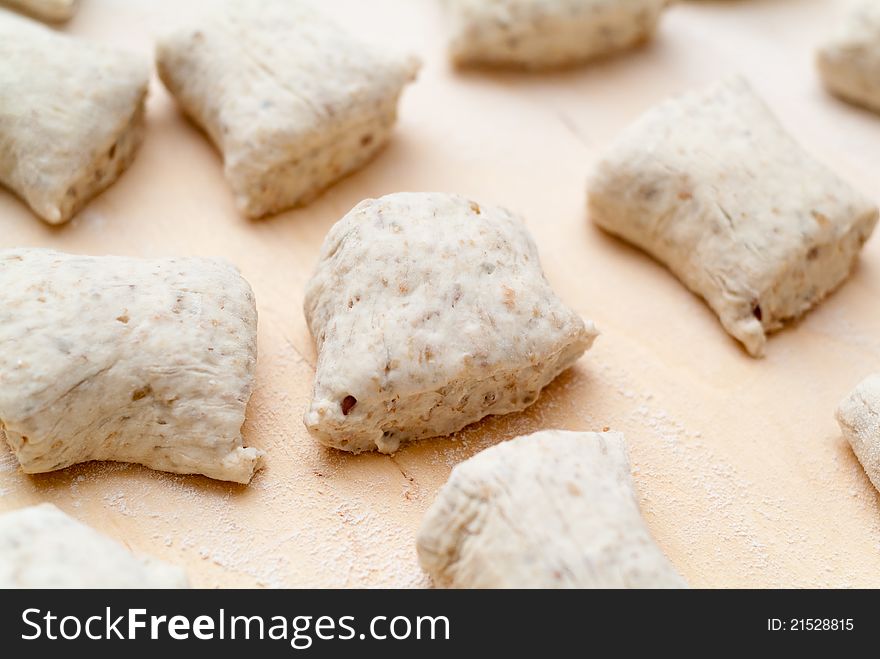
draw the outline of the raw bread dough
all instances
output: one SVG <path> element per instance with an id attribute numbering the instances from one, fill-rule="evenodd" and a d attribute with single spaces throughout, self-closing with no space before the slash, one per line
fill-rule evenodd
<path id="1" fill-rule="evenodd" d="M 630 48 L 649 39 L 653 35 L 666 0 L 446 0 L 452 24 L 450 54 L 455 63 L 461 65 L 493 65 L 540 68 L 570 65 Z"/>
<path id="2" fill-rule="evenodd" d="M 395 452 L 401 442 L 449 434 L 486 416 L 523 410 L 537 400 L 540 390 L 571 365 L 589 348 L 598 332 L 558 300 L 542 273 L 536 248 L 521 219 L 503 209 L 481 205 L 457 195 L 430 193 L 402 193 L 362 202 L 332 228 L 325 241 L 316 271 L 306 288 L 305 315 L 319 352 L 313 398 L 303 420 L 308 429 L 321 443 L 344 450 Z"/>
<path id="3" fill-rule="evenodd" d="M 752 356 L 762 355 L 767 335 L 803 314 L 847 279 L 879 217 L 876 205 L 814 159 L 794 141 L 744 80 L 736 77 L 661 103 L 624 132 L 601 160 L 589 183 L 589 211 L 594 222 L 609 232 L 630 241 L 664 263 L 689 289 L 702 296 L 717 314 L 726 330 L 743 344 Z"/>
<path id="4" fill-rule="evenodd" d="M 24 199 L 36 214 L 52 225 L 66 222 L 93 197 L 110 186 L 131 163 L 142 140 L 144 104 L 150 72 L 149 62 L 138 56 L 97 44 L 65 36 L 25 18 L 0 10 L 0 182 Z"/>
<path id="5" fill-rule="evenodd" d="M 880 3 L 876 0 L 861 0 L 853 4 L 850 12 L 833 37 L 819 51 L 817 61 L 819 72 L 827 88 L 842 98 L 880 113 Z"/>
<path id="6" fill-rule="evenodd" d="M 67 21 L 73 16 L 76 11 L 79 0 L 0 0 L 0 5 L 4 5 L 24 12 L 32 16 L 46 21 L 57 22 Z"/>
<path id="7" fill-rule="evenodd" d="M 875 374 L 862 381 L 839 405 L 836 417 L 844 436 L 848 440 L 874 486 L 880 491 L 880 374 Z"/>
<path id="8" fill-rule="evenodd" d="M 415 59 L 387 55 L 361 43 L 301 0 L 239 0 L 204 18 L 204 24 L 175 31 L 160 40 L 157 57 L 160 76 L 187 114 L 202 126 L 223 154 L 226 174 L 241 212 L 254 218 L 306 203 L 334 182 L 363 166 L 386 144 L 396 119 L 398 100 L 404 86 L 414 78 L 420 64 Z"/>
<path id="9" fill-rule="evenodd" d="M 247 484 L 261 461 L 261 451 L 242 447 L 241 428 L 252 389 L 255 364 L 257 317 L 254 296 L 248 283 L 226 261 L 195 258 L 142 259 L 66 255 L 44 249 L 0 250 L 0 390 L 0 428 L 26 473 L 43 473 L 93 459 L 131 462 L 170 472 L 201 475 Z"/>
<path id="10" fill-rule="evenodd" d="M 440 586 L 461 588 L 678 588 L 686 585 L 653 540 L 642 519 L 634 493 L 623 435 L 616 433 L 571 432 L 551 430 L 520 437 L 488 449 L 457 466 L 424 517 L 416 542 L 420 563 Z"/>
<path id="11" fill-rule="evenodd" d="M 52 588 L 188 588 L 188 581 L 183 569 L 150 558 L 137 557 L 122 545 L 67 515 L 51 504 L 41 504 L 0 515 L 0 589 L 19 588 L 41 589 Z"/>

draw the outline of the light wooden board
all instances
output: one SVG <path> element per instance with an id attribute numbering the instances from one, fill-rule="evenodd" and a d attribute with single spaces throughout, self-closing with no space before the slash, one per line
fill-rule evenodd
<path id="1" fill-rule="evenodd" d="M 585 213 L 585 177 L 600 152 L 628 122 L 666 95 L 739 71 L 747 75 L 802 143 L 865 191 L 880 199 L 880 119 L 825 96 L 813 71 L 813 52 L 842 6 L 833 0 L 690 1 L 671 8 L 654 43 L 636 53 L 553 75 L 456 73 L 445 64 L 442 13 L 434 0 L 325 0 L 321 2 L 366 38 L 390 40 L 421 54 L 426 63 L 419 80 L 405 95 L 394 142 L 371 166 L 341 183 L 308 208 L 252 223 L 235 214 L 218 156 L 202 135 L 183 119 L 157 81 L 150 92 L 147 139 L 131 170 L 68 226 L 55 230 L 39 222 L 10 194 L 0 190 L 0 247 L 43 246 L 79 253 L 139 255 L 223 255 L 238 264 L 256 291 L 260 316 L 258 381 L 245 428 L 247 443 L 267 450 L 268 465 L 247 488 L 110 463 L 82 465 L 49 475 L 26 477 L 6 448 L 0 448 L 0 511 L 48 500 L 135 549 L 185 565 L 197 586 L 426 586 L 414 552 L 414 536 L 422 514 L 454 464 L 493 444 L 539 428 L 620 429 L 627 437 L 643 512 L 659 543 L 693 587 L 880 586 L 880 500 L 837 430 L 832 414 L 840 398 L 867 373 L 880 370 L 880 237 L 870 241 L 854 278 L 805 320 L 771 339 L 764 360 L 752 360 L 724 333 L 714 315 L 657 263 L 590 226 Z M 538 243 L 549 279 L 565 300 L 604 332 L 593 349 L 523 414 L 487 419 L 452 438 L 421 442 L 394 455 L 349 456 L 320 448 L 306 433 L 300 420 L 310 393 L 315 353 L 302 316 L 302 291 L 329 226 L 363 198 L 404 190 L 457 191 L 485 203 L 500 203 L 523 213 Z M 174 0 L 83 0 L 81 12 L 65 29 L 74 34 L 150 53 L 156 35 L 205 2 Z"/>

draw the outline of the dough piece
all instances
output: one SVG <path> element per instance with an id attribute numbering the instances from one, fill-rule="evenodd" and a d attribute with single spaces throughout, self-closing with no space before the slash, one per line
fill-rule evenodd
<path id="1" fill-rule="evenodd" d="M 862 381 L 839 405 L 836 417 L 844 436 L 850 444 L 874 486 L 880 491 L 880 374 L 875 374 Z"/>
<path id="2" fill-rule="evenodd" d="M 256 355 L 257 314 L 252 289 L 233 267 L 220 259 L 176 258 L 153 260 L 65 255 L 44 249 L 0 250 L 0 288 L 4 298 L 0 310 L 0 428 L 26 473 L 44 473 L 94 459 L 130 462 L 165 471 L 200 475 L 247 484 L 261 461 L 261 451 L 242 447 L 241 428 L 252 389 Z"/>
<path id="3" fill-rule="evenodd" d="M 827 88 L 838 97 L 880 113 L 880 3 L 876 0 L 862 0 L 853 4 L 849 14 L 835 34 L 819 51 L 817 61 L 819 72 Z"/>
<path id="4" fill-rule="evenodd" d="M 446 0 L 452 22 L 451 57 L 457 65 L 485 65 L 542 68 L 563 66 L 582 62 L 630 48 L 650 39 L 668 0 Z"/>
<path id="5" fill-rule="evenodd" d="M 741 341 L 752 356 L 762 355 L 767 334 L 808 311 L 847 278 L 857 262 L 859 251 L 873 231 L 879 213 L 875 205 L 810 156 L 794 141 L 743 79 L 734 78 L 662 103 L 623 133 L 598 165 L 589 184 L 589 210 L 594 223 L 636 245 L 663 263 L 691 290 L 703 297 L 732 336 Z"/>
<path id="6" fill-rule="evenodd" d="M 543 387 L 571 365 L 590 347 L 597 333 L 592 323 L 586 323 L 558 300 L 543 275 L 536 248 L 521 219 L 503 209 L 481 205 L 457 195 L 430 193 L 402 193 L 362 202 L 332 228 L 325 241 L 316 271 L 306 288 L 305 315 L 319 352 L 312 402 L 303 419 L 309 431 L 323 444 L 355 453 L 373 449 L 392 454 L 401 442 L 449 434 L 486 416 L 520 411 L 534 403 Z"/>
<path id="7" fill-rule="evenodd" d="M 4 5 L 21 11 L 41 20 L 53 22 L 63 22 L 69 20 L 75 13 L 77 9 L 79 0 L 0 0 L 0 5 Z"/>
<path id="8" fill-rule="evenodd" d="M 0 181 L 26 201 L 35 213 L 50 224 L 59 224 L 67 221 L 92 198 L 110 186 L 131 163 L 142 140 L 144 104 L 149 77 L 149 62 L 137 56 L 60 34 L 31 21 L 0 10 Z"/>
<path id="9" fill-rule="evenodd" d="M 333 183 L 366 164 L 387 142 L 396 119 L 398 100 L 404 86 L 415 78 L 419 65 L 416 59 L 390 56 L 373 50 L 350 36 L 302 0 L 242 0 L 225 3 L 218 12 L 206 17 L 202 25 L 178 30 L 160 40 L 157 59 L 160 76 L 185 111 L 207 132 L 224 156 L 225 172 L 241 212 L 253 219 L 308 202 Z"/>
<path id="10" fill-rule="evenodd" d="M 21 588 L 41 589 L 58 588 L 106 588 L 119 589 L 142 588 L 188 588 L 188 581 L 183 569 L 150 558 L 137 557 L 122 545 L 67 515 L 51 504 L 42 504 L 0 515 L 0 589 Z"/>
<path id="11" fill-rule="evenodd" d="M 457 466 L 424 517 L 416 542 L 420 563 L 439 586 L 461 588 L 678 588 L 686 585 L 653 540 L 641 516 L 634 492 L 623 436 L 618 433 L 571 432 L 552 430 L 519 437 L 488 449 Z"/>

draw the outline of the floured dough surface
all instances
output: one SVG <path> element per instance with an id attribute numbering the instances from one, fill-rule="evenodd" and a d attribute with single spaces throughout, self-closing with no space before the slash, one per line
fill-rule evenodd
<path id="1" fill-rule="evenodd" d="M 819 72 L 826 87 L 833 93 L 844 99 L 880 113 L 880 3 L 875 0 L 859 0 L 852 3 L 848 14 L 834 34 L 819 50 L 817 60 Z"/>
<path id="2" fill-rule="evenodd" d="M 462 588 L 677 588 L 686 586 L 650 535 L 641 516 L 634 493 L 623 435 L 616 433 L 571 432 L 551 430 L 520 437 L 485 450 L 457 466 L 424 517 L 416 542 L 420 563 L 440 586 Z"/>
<path id="3" fill-rule="evenodd" d="M 863 381 L 841 402 L 837 410 L 836 417 L 844 436 L 850 444 L 874 486 L 880 491 L 880 374 L 874 374 Z"/>
<path id="4" fill-rule="evenodd" d="M 46 21 L 57 22 L 67 21 L 74 15 L 78 7 L 79 0 L 0 0 L 0 5 L 4 5 L 24 12 L 32 16 Z"/>
<path id="5" fill-rule="evenodd" d="M 844 282 L 856 264 L 860 250 L 877 224 L 877 206 L 804 151 L 789 135 L 743 79 L 733 78 L 664 102 L 647 113 L 617 139 L 599 163 L 589 183 L 589 209 L 592 220 L 602 228 L 633 243 L 664 263 L 688 288 L 703 297 L 719 317 L 725 329 L 754 356 L 762 355 L 768 333 L 799 317 Z"/>
<path id="6" fill-rule="evenodd" d="M 521 219 L 508 211 L 454 195 L 435 193 L 401 193 L 362 202 L 332 228 L 324 243 L 317 268 L 306 289 L 305 315 L 319 352 L 312 402 L 304 417 L 307 428 L 322 443 L 348 451 L 378 450 L 393 453 L 401 442 L 449 434 L 488 415 L 520 411 L 535 402 L 542 388 L 575 362 L 590 346 L 598 332 L 559 300 L 544 277 L 534 243 Z"/>
<path id="7" fill-rule="evenodd" d="M 201 24 L 174 30 L 159 41 L 156 60 L 161 78 L 187 114 L 203 127 L 223 155 L 226 173 L 240 211 L 250 217 L 258 217 L 307 203 L 328 186 L 367 163 L 387 142 L 396 119 L 398 99 L 404 86 L 414 78 L 419 65 L 416 59 L 391 55 L 361 43 L 303 0 L 241 0 L 218 3 Z"/>
<path id="8" fill-rule="evenodd" d="M 122 545 L 67 515 L 52 504 L 41 504 L 0 515 L 0 589 L 19 588 L 109 588 L 113 589 L 146 588 L 186 588 L 189 584 L 183 569 L 149 558 L 135 556 Z"/>
<path id="9" fill-rule="evenodd" d="M 450 53 L 454 62 L 460 65 L 487 65 L 541 68 L 570 65 L 630 48 L 649 39 L 653 35 L 662 11 L 668 3 L 664 0 L 446 0 L 452 30 Z"/>
<path id="10" fill-rule="evenodd" d="M 252 289 L 233 266 L 221 260 L 182 258 L 143 260 L 134 258 L 74 256 L 47 250 L 21 249 L 0 251 L 0 289 L 4 294 L 0 313 L 0 429 L 26 473 L 43 473 L 94 459 L 137 463 L 164 471 L 201 475 L 248 484 L 263 455 L 255 448 L 243 448 L 241 430 L 252 389 L 257 350 L 256 341 L 257 317 Z"/>
<path id="11" fill-rule="evenodd" d="M 110 186 L 131 163 L 142 140 L 144 103 L 150 73 L 149 62 L 137 56 L 102 45 L 66 36 L 22 17 L 0 10 L 0 182 L 21 197 L 40 218 L 53 225 L 66 222 L 93 197 Z"/>

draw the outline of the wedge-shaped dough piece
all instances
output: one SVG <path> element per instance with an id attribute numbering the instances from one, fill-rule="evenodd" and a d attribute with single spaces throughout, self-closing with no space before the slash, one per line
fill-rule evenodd
<path id="1" fill-rule="evenodd" d="M 0 5 L 4 5 L 19 10 L 39 19 L 52 22 L 61 22 L 69 20 L 75 13 L 80 0 L 0 0 Z"/>
<path id="2" fill-rule="evenodd" d="M 397 115 L 397 102 L 404 86 L 414 79 L 419 65 L 415 59 L 388 55 L 360 43 L 302 0 L 242 0 L 223 3 L 203 24 L 178 30 L 160 40 L 157 57 L 160 76 L 185 111 L 207 132 L 224 156 L 225 170 L 241 213 L 255 218 L 308 202 L 333 183 L 364 165 L 387 143 Z"/>
<path id="3" fill-rule="evenodd" d="M 536 400 L 542 388 L 571 365 L 590 347 L 597 333 L 592 323 L 586 323 L 558 300 L 542 273 L 537 250 L 521 219 L 503 209 L 481 205 L 457 195 L 430 193 L 402 193 L 362 202 L 332 228 L 325 241 L 316 271 L 306 288 L 305 315 L 319 352 L 313 398 L 303 420 L 311 433 L 323 444 L 353 452 L 377 449 L 387 454 L 397 450 L 400 442 L 450 434 L 486 416 L 523 410 Z"/>
<path id="4" fill-rule="evenodd" d="M 662 103 L 624 132 L 597 166 L 589 184 L 589 210 L 594 223 L 636 245 L 663 263 L 691 290 L 703 297 L 732 336 L 741 341 L 752 356 L 762 355 L 768 333 L 805 313 L 846 279 L 857 262 L 859 251 L 872 232 L 878 218 L 878 207 L 801 149 L 742 78 L 734 78 Z"/>
<path id="5" fill-rule="evenodd" d="M 668 0 L 446 0 L 452 24 L 450 51 L 453 61 L 459 65 L 485 65 L 542 68 L 570 65 L 625 50 L 650 39 Z"/>
<path id="6" fill-rule="evenodd" d="M 101 45 L 65 36 L 27 19 L 0 10 L 0 182 L 20 196 L 39 217 L 52 224 L 65 223 L 93 197 L 110 186 L 131 163 L 142 140 L 144 104 L 149 77 L 149 62 L 137 56 Z"/>
<path id="7" fill-rule="evenodd" d="M 0 589 L 19 588 L 188 588 L 188 581 L 183 569 L 149 558 L 135 556 L 122 545 L 67 515 L 52 504 L 41 504 L 0 515 Z"/>
<path id="8" fill-rule="evenodd" d="M 836 417 L 844 436 L 850 444 L 874 486 L 880 491 L 880 374 L 875 374 L 862 381 L 840 404 L 836 413 Z"/>
<path id="9" fill-rule="evenodd" d="M 861 0 L 853 4 L 849 14 L 834 35 L 819 51 L 817 60 L 819 72 L 826 87 L 834 94 L 846 100 L 880 113 L 880 3 L 875 0 Z"/>
<path id="10" fill-rule="evenodd" d="M 46 250 L 25 249 L 0 251 L 0 415 L 0 428 L 26 473 L 43 473 L 93 459 L 138 463 L 154 469 L 248 483 L 261 461 L 261 451 L 242 447 L 241 428 L 252 389 L 257 350 L 256 341 L 257 315 L 252 290 L 236 269 L 224 261 L 195 258 L 141 259 L 68 255 Z"/>
<path id="11" fill-rule="evenodd" d="M 457 466 L 425 515 L 416 541 L 420 564 L 439 586 L 462 588 L 673 588 L 686 586 L 652 538 L 642 518 L 636 501 L 623 435 L 615 433 L 570 432 L 554 430 L 543 431 L 494 446 Z"/>

